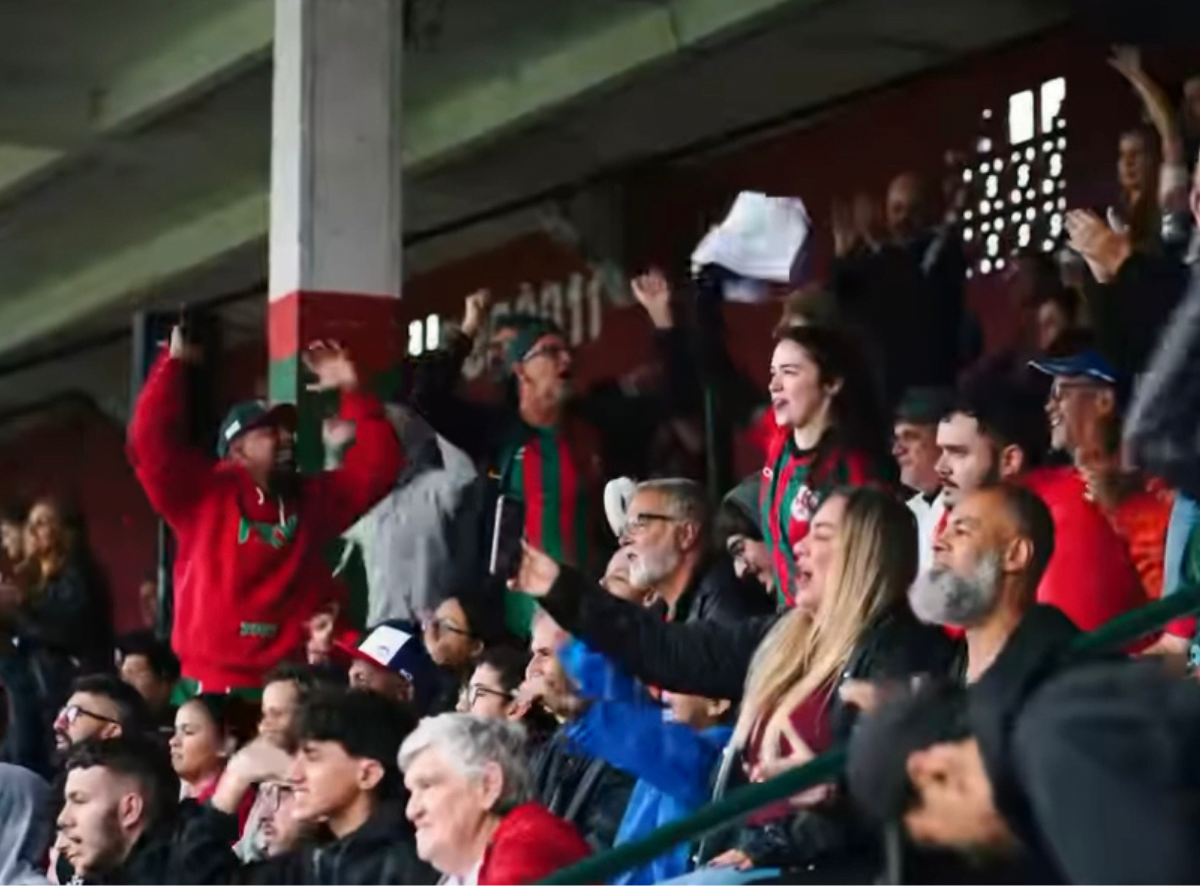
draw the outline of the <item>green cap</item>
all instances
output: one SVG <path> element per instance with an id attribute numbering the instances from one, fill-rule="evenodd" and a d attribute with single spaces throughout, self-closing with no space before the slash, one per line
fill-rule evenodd
<path id="1" fill-rule="evenodd" d="M 509 371 L 518 363 L 522 362 L 542 337 L 553 335 L 565 339 L 564 334 L 558 325 L 548 319 L 526 314 L 513 314 L 503 318 L 501 328 L 515 330 L 515 335 L 506 343 L 504 364 Z"/>
<path id="2" fill-rule="evenodd" d="M 248 430 L 266 425 L 282 426 L 294 431 L 297 424 L 297 411 L 293 404 L 283 403 L 272 406 L 265 401 L 258 400 L 241 402 L 232 407 L 221 424 L 218 435 L 217 452 L 220 459 L 227 457 L 231 443 Z"/>

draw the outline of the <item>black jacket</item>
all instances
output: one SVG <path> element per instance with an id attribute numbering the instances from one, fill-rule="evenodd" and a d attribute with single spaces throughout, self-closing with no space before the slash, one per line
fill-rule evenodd
<path id="1" fill-rule="evenodd" d="M 1140 466 L 1150 473 L 1163 479 L 1195 500 L 1200 498 L 1200 383 L 1196 367 L 1200 362 L 1200 263 L 1194 267 L 1187 295 L 1165 327 L 1165 332 L 1138 387 L 1137 393 L 1125 421 L 1125 436 Z"/>
<path id="2" fill-rule="evenodd" d="M 413 832 L 399 804 L 387 804 L 360 828 L 346 837 L 318 846 L 306 846 L 277 857 L 243 865 L 230 848 L 238 836 L 238 818 L 205 805 L 186 821 L 175 841 L 172 856 L 172 879 L 157 882 L 208 884 L 397 884 L 435 884 L 440 875 L 417 857 Z"/>
<path id="3" fill-rule="evenodd" d="M 1200 883 L 1200 805 L 1195 801 L 1200 794 L 1200 686 L 1194 680 L 1170 677 L 1156 661 L 1093 663 L 1067 668 L 1045 683 L 1028 699 L 1015 722 L 1007 767 L 1022 790 L 1022 812 L 999 806 L 1014 830 L 1025 835 L 1033 829 L 1034 841 L 1063 873 L 1068 883 Z M 986 760 L 991 775 L 995 762 Z"/>
<path id="4" fill-rule="evenodd" d="M 561 730 L 535 752 L 531 763 L 536 798 L 549 811 L 573 824 L 595 852 L 612 848 L 635 782 L 631 776 L 601 760 L 571 750 Z"/>
<path id="5" fill-rule="evenodd" d="M 18 637 L 43 652 L 72 659 L 82 673 L 112 668 L 113 648 L 111 602 L 107 585 L 101 570 L 85 555 L 73 555 L 61 571 L 46 582 L 44 587 L 31 595 L 30 600 L 18 615 L 17 629 Z"/>
<path id="6" fill-rule="evenodd" d="M 612 659 L 627 672 L 646 683 L 671 691 L 714 698 L 740 699 L 754 653 L 779 616 L 771 615 L 730 622 L 705 621 L 665 624 L 650 611 L 613 597 L 575 571 L 565 567 L 541 604 L 566 631 Z M 940 629 L 922 625 L 905 605 L 885 614 L 865 632 L 841 679 L 880 682 L 916 674 L 947 675 L 953 668 L 959 646 Z M 853 821 L 844 803 L 836 801 L 763 827 L 744 829 L 736 843 L 761 866 L 800 866 L 846 853 L 869 842 L 869 835 Z M 832 693 L 830 715 L 835 744 L 846 741 L 858 712 Z"/>
<path id="7" fill-rule="evenodd" d="M 106 884 L 126 884 L 130 886 L 157 886 L 161 884 L 178 882 L 172 867 L 172 854 L 173 842 L 171 833 L 169 829 L 145 834 L 137 841 L 123 863 L 116 868 L 100 876 L 76 878 L 75 870 L 66 859 L 60 856 L 57 862 L 55 872 L 59 883 Z"/>
<path id="8" fill-rule="evenodd" d="M 693 581 L 677 601 L 673 621 L 688 622 L 709 620 L 732 622 L 752 617 L 773 614 L 775 609 L 774 602 L 767 594 L 738 580 L 728 557 L 714 557 L 699 567 Z M 657 616 L 664 617 L 667 611 L 666 603 L 659 602 L 650 608 Z"/>

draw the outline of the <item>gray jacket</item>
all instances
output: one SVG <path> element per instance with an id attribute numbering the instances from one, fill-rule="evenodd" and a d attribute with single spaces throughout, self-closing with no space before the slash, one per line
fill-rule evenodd
<path id="1" fill-rule="evenodd" d="M 1138 466 L 1161 478 L 1193 499 L 1200 499 L 1200 264 L 1193 265 L 1187 293 L 1164 328 L 1165 332 L 1145 372 L 1141 378 L 1125 424 L 1126 442 Z"/>
<path id="2" fill-rule="evenodd" d="M 431 612 L 440 602 L 470 586 L 481 560 L 480 534 L 483 491 L 478 471 L 468 456 L 432 430 L 429 424 L 410 410 L 392 405 L 387 410 L 400 438 L 406 461 L 393 490 L 344 535 L 361 551 L 368 582 L 368 625 L 392 619 L 416 620 L 422 612 Z"/>

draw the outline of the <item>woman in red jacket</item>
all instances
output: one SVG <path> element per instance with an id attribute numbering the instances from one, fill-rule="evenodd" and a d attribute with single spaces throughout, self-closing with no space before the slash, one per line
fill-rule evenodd
<path id="1" fill-rule="evenodd" d="M 771 403 L 763 421 L 767 439 L 767 459 L 763 470 L 760 502 L 763 533 L 770 553 L 781 600 L 786 606 L 812 607 L 816 602 L 805 598 L 806 577 L 798 567 L 792 550 L 806 537 L 813 516 L 834 488 L 864 485 L 884 480 L 887 462 L 882 453 L 887 437 L 877 394 L 862 356 L 845 333 L 830 327 L 807 326 L 781 330 L 771 362 L 769 391 Z"/>
<path id="2" fill-rule="evenodd" d="M 586 857 L 591 849 L 572 825 L 530 801 L 532 786 L 526 762 L 524 730 L 513 722 L 454 713 L 425 719 L 401 746 L 399 761 L 410 796 L 406 814 L 415 827 L 418 856 L 442 873 L 450 886 L 473 886 L 487 884 L 530 884 Z"/>

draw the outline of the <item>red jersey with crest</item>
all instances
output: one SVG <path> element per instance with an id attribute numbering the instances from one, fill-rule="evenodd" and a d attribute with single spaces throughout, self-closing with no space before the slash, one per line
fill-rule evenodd
<path id="1" fill-rule="evenodd" d="M 764 431 L 771 433 L 766 463 L 763 469 L 760 502 L 763 533 L 772 561 L 778 594 L 782 603 L 789 608 L 794 604 L 794 583 L 796 576 L 796 562 L 793 549 L 808 533 L 812 518 L 829 494 L 839 487 L 864 485 L 885 480 L 882 473 L 871 457 L 861 452 L 840 447 L 828 432 L 815 449 L 802 450 L 796 445 L 792 429 L 779 427 L 775 422 L 773 413 L 768 410 L 763 420 Z"/>

